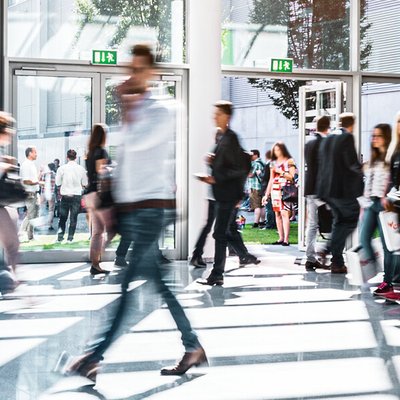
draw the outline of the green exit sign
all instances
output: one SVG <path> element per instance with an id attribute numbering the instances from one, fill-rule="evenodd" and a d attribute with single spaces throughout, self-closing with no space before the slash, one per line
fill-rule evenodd
<path id="1" fill-rule="evenodd" d="M 293 59 L 289 59 L 285 58 L 286 59 L 271 59 L 271 72 L 276 72 L 291 73 L 293 69 Z"/>
<path id="2" fill-rule="evenodd" d="M 111 65 L 116 65 L 117 63 L 117 51 L 105 50 L 93 50 L 92 53 L 92 64 Z"/>

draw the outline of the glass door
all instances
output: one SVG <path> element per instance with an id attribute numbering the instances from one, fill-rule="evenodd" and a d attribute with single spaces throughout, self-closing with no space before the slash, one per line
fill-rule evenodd
<path id="1" fill-rule="evenodd" d="M 17 121 L 17 136 L 16 147 L 14 152 L 20 164 L 25 161 L 25 152 L 27 148 L 34 146 L 37 150 L 37 157 L 35 164 L 41 179 L 49 177 L 38 193 L 39 214 L 34 223 L 34 239 L 30 240 L 24 235 L 23 222 L 26 216 L 26 211 L 23 207 L 18 210 L 20 228 L 21 249 L 22 253 L 26 252 L 46 250 L 62 250 L 66 252 L 80 250 L 87 250 L 90 236 L 87 214 L 83 212 L 79 213 L 76 232 L 72 243 L 56 243 L 59 217 L 60 197 L 59 193 L 55 187 L 54 176 L 48 172 L 66 163 L 66 154 L 69 149 L 74 149 L 77 153 L 77 161 L 80 165 L 85 166 L 85 152 L 93 120 L 99 120 L 99 112 L 95 108 L 93 99 L 99 84 L 99 78 L 96 74 L 78 73 L 61 73 L 44 70 L 15 70 L 13 81 L 13 112 Z"/>
<path id="2" fill-rule="evenodd" d="M 331 130 L 335 130 L 338 126 L 340 113 L 344 110 L 344 105 L 345 101 L 344 97 L 343 82 L 316 82 L 310 85 L 300 87 L 299 98 L 299 120 L 300 152 L 300 162 L 299 169 L 300 173 L 299 208 L 299 249 L 305 249 L 306 211 L 306 206 L 304 194 L 304 190 L 305 170 L 306 168 L 304 156 L 304 145 L 312 138 L 316 128 L 316 118 L 323 115 L 329 116 L 331 120 Z"/>
<path id="3" fill-rule="evenodd" d="M 151 90 L 154 96 L 163 99 L 163 101 L 171 102 L 171 109 L 175 110 L 175 145 L 175 178 L 177 190 L 177 201 L 179 210 L 182 211 L 185 203 L 182 184 L 185 182 L 184 172 L 187 168 L 184 164 L 184 142 L 182 132 L 183 121 L 182 94 L 182 81 L 180 76 L 161 75 L 154 75 L 154 79 L 151 83 Z M 107 74 L 101 74 L 101 98 L 104 105 L 101 118 L 108 125 L 110 132 L 108 143 L 108 151 L 111 157 L 115 156 L 116 149 L 122 139 L 120 136 L 121 118 L 121 106 L 116 92 L 117 86 L 129 77 L 125 75 Z M 159 246 L 167 256 L 176 259 L 182 258 L 182 252 L 185 247 L 185 243 L 184 239 L 186 236 L 182 231 L 184 228 L 182 217 L 179 222 L 174 222 L 167 226 L 160 240 Z M 181 211 L 178 215 L 182 215 Z"/>
<path id="4" fill-rule="evenodd" d="M 120 131 L 121 123 L 121 110 L 116 90 L 117 86 L 128 77 L 122 68 L 120 73 L 109 73 L 102 71 L 88 72 L 88 67 L 75 71 L 69 66 L 32 67 L 17 63 L 11 70 L 12 76 L 11 99 L 12 111 L 17 121 L 17 139 L 14 145 L 14 153 L 20 163 L 25 161 L 25 149 L 34 145 L 37 149 L 38 156 L 35 162 L 38 171 L 45 173 L 49 169 L 49 165 L 58 159 L 61 165 L 66 162 L 66 152 L 71 148 L 77 152 L 79 165 L 85 166 L 85 153 L 91 128 L 94 122 L 103 122 L 109 126 L 110 132 L 107 145 L 110 156 L 115 159 L 117 147 L 121 141 Z M 57 196 L 54 207 L 45 198 L 44 193 L 39 193 L 40 215 L 34 227 L 34 240 L 27 241 L 21 234 L 22 262 L 54 261 L 55 253 L 60 261 L 84 261 L 88 259 L 88 251 L 90 239 L 89 219 L 85 212 L 79 213 L 77 228 L 73 243 L 56 243 L 58 225 Z M 185 122 L 182 103 L 182 77 L 174 74 L 156 74 L 152 83 L 152 92 L 166 100 L 176 103 L 176 145 L 175 149 L 177 198 L 180 216 L 186 215 L 186 156 L 186 142 L 183 135 Z M 160 241 L 160 246 L 168 257 L 178 259 L 185 256 L 187 246 L 186 235 L 186 218 L 181 218 L 179 222 L 174 223 L 167 227 Z M 114 248 L 109 250 L 104 257 L 105 260 L 115 258 Z M 26 212 L 23 208 L 18 211 L 21 225 Z"/>

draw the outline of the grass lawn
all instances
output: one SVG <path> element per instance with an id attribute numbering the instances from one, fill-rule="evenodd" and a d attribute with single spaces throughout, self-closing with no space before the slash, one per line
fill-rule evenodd
<path id="1" fill-rule="evenodd" d="M 276 229 L 271 229 L 261 230 L 257 228 L 251 228 L 252 224 L 247 224 L 241 232 L 242 232 L 243 241 L 248 244 L 270 244 L 278 240 L 279 238 L 278 234 Z M 298 244 L 298 223 L 291 223 L 290 233 L 289 240 L 291 244 Z"/>

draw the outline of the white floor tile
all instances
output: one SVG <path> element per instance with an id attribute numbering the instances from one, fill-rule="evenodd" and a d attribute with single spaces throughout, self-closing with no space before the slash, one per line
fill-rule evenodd
<path id="1" fill-rule="evenodd" d="M 194 328 L 211 328 L 241 326 L 268 325 L 320 322 L 351 321 L 368 319 L 369 316 L 364 303 L 360 301 L 345 302 L 341 301 L 339 302 L 303 303 L 241 306 L 229 307 L 215 307 L 196 309 L 186 309 L 187 315 Z M 131 329 L 135 331 L 175 329 L 175 324 L 168 310 L 164 309 L 157 309 Z"/>
<path id="2" fill-rule="evenodd" d="M 13 338 L 24 337 L 45 336 L 49 336 L 57 334 L 83 320 L 83 318 L 75 317 L 70 318 L 52 318 L 30 319 L 4 320 L 0 320 L 0 338 Z"/>
<path id="3" fill-rule="evenodd" d="M 5 340 L 0 340 L 0 366 L 4 365 L 44 342 L 46 339 L 9 339 Z"/>
<path id="4" fill-rule="evenodd" d="M 201 330 L 197 331 L 202 344 L 210 358 L 222 357 L 257 356 L 277 354 L 354 350 L 375 348 L 377 344 L 374 334 L 369 322 L 349 322 L 347 323 L 336 323 L 297 325 L 288 325 L 284 326 Z M 181 344 L 180 335 L 177 331 L 169 332 L 137 333 L 123 335 L 107 350 L 105 363 L 122 363 L 167 360 L 178 359 L 184 350 Z"/>

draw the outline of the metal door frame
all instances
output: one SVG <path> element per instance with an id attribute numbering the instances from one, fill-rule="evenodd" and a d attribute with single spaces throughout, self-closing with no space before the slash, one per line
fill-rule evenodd
<path id="1" fill-rule="evenodd" d="M 64 62 L 49 60 L 34 60 L 10 59 L 8 66 L 9 85 L 6 89 L 7 93 L 6 100 L 8 104 L 7 108 L 11 110 L 17 120 L 17 80 L 19 76 L 92 78 L 92 121 L 105 122 L 105 85 L 106 79 L 129 74 L 129 64 L 124 64 L 120 66 L 93 66 L 86 62 Z M 187 107 L 188 95 L 187 86 L 188 74 L 186 69 L 168 65 L 160 64 L 155 73 L 155 80 L 166 81 L 174 81 L 176 90 L 176 102 L 183 105 L 177 116 L 177 129 L 176 136 L 177 140 L 176 155 L 177 159 L 176 178 L 177 187 L 181 189 L 177 192 L 177 203 L 179 214 L 175 229 L 175 248 L 165 250 L 166 256 L 175 259 L 185 259 L 187 255 L 187 231 L 188 227 L 187 220 L 187 163 L 188 146 L 187 139 L 187 117 L 184 111 Z M 42 250 L 28 251 L 21 252 L 21 262 L 26 263 L 53 262 L 55 258 L 62 262 L 79 262 L 88 260 L 88 250 L 69 250 L 50 250 L 46 253 Z M 116 251 L 112 249 L 106 252 L 103 260 L 113 260 Z M 17 139 L 13 144 L 13 155 L 17 154 Z"/>
<path id="2" fill-rule="evenodd" d="M 344 101 L 343 84 L 340 80 L 335 82 L 330 82 L 313 84 L 309 86 L 304 86 L 300 87 L 299 96 L 299 141 L 300 149 L 303 149 L 300 154 L 300 159 L 299 170 L 300 174 L 299 199 L 298 204 L 299 208 L 298 213 L 298 246 L 299 250 L 305 250 L 306 246 L 306 201 L 304 193 L 305 173 L 305 155 L 304 150 L 306 142 L 306 137 L 305 132 L 308 127 L 316 127 L 309 124 L 315 124 L 306 122 L 307 114 L 308 110 L 306 110 L 306 94 L 312 92 L 316 92 L 317 96 L 317 103 L 319 100 L 319 95 L 328 92 L 336 92 L 336 101 L 335 114 L 336 118 L 335 125 L 338 126 L 340 113 L 344 110 Z M 322 109 L 317 104 L 316 106 L 317 115 L 315 116 L 324 115 L 318 112 Z"/>

